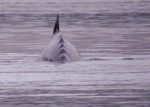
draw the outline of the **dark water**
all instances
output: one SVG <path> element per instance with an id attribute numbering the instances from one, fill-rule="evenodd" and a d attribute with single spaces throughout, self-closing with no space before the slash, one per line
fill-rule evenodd
<path id="1" fill-rule="evenodd" d="M 15 0 L 2 0 L 0 3 L 0 107 L 150 107 L 150 38 L 150 0 L 86 0 L 88 1 L 78 0 L 75 1 L 71 0 L 62 1 L 58 0 L 29 0 L 25 1 Z M 83 61 L 64 64 L 57 64 L 41 62 L 37 62 L 38 57 L 44 48 L 48 43 L 52 34 L 55 18 L 58 13 L 60 16 L 60 29 L 62 33 L 79 51 L 83 57 Z"/>

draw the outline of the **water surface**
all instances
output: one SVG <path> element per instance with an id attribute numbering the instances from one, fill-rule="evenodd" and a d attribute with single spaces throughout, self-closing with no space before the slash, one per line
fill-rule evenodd
<path id="1" fill-rule="evenodd" d="M 77 1 L 69 0 L 62 1 L 58 0 L 28 0 L 24 1 L 16 0 L 1 0 L 0 3 L 0 106 L 3 107 L 149 107 L 150 105 L 150 59 L 150 1 L 148 0 L 91 0 L 75 0 Z M 62 33 L 79 51 L 82 57 L 82 61 L 63 64 L 50 63 L 46 62 L 37 62 L 38 57 L 50 40 L 55 20 L 57 14 L 60 14 L 60 29 Z"/>

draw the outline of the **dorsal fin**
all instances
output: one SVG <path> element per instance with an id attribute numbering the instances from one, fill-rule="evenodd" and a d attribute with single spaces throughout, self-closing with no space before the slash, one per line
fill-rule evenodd
<path id="1" fill-rule="evenodd" d="M 54 34 L 58 32 L 59 32 L 59 15 L 57 15 L 57 16 L 54 28 L 53 33 Z"/>

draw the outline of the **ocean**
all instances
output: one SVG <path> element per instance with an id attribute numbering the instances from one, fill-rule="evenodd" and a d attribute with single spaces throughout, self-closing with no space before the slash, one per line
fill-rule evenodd
<path id="1" fill-rule="evenodd" d="M 0 3 L 0 107 L 150 107 L 150 30 L 150 0 L 67 0 L 8 0 L 1 0 Z M 49 42 L 51 40 L 53 29 L 57 14 L 60 16 L 60 30 L 64 36 L 74 45 L 81 54 L 82 60 L 74 62 L 62 64 L 47 62 L 39 62 L 38 57 Z"/>

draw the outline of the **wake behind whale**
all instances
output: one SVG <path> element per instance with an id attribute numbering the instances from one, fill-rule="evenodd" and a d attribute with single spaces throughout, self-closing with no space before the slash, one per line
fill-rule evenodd
<path id="1" fill-rule="evenodd" d="M 42 53 L 39 58 L 40 61 L 46 61 L 61 62 L 69 62 L 76 61 L 80 60 L 80 55 L 76 49 L 68 40 L 64 38 L 59 29 L 59 15 L 57 15 L 57 17 L 54 28 L 52 38 L 50 42 L 47 47 L 46 47 Z"/>

